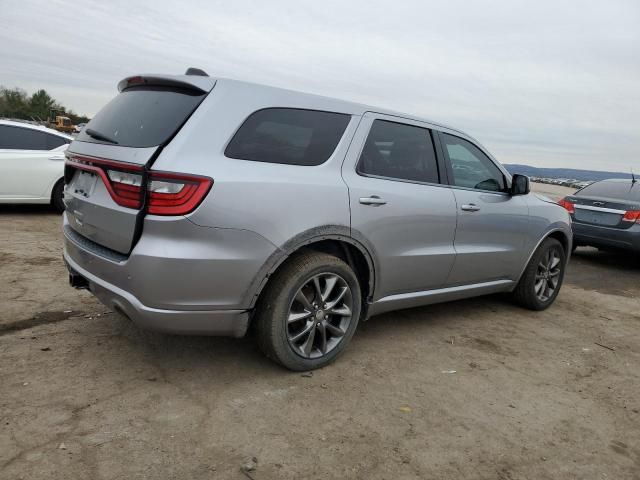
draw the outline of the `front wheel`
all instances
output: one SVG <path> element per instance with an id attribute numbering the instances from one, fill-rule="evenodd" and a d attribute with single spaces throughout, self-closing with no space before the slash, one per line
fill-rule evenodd
<path id="1" fill-rule="evenodd" d="M 352 269 L 341 259 L 324 253 L 310 251 L 296 254 L 272 276 L 258 303 L 255 322 L 260 349 L 269 357 L 290 370 L 301 371 L 319 368 L 329 364 L 345 349 L 356 329 L 361 311 L 361 294 L 358 280 Z"/>
<path id="2" fill-rule="evenodd" d="M 540 245 L 532 257 L 516 288 L 513 293 L 514 298 L 521 306 L 533 310 L 543 310 L 549 307 L 555 300 L 560 290 L 563 281 L 566 265 L 566 255 L 562 244 L 554 238 L 547 238 Z"/>

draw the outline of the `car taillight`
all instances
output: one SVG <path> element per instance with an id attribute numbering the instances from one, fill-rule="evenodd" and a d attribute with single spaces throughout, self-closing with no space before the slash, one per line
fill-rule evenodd
<path id="1" fill-rule="evenodd" d="M 144 77 L 140 76 L 134 76 L 126 79 L 127 85 L 128 86 L 140 85 L 145 83 Z"/>
<path id="2" fill-rule="evenodd" d="M 141 202 L 141 191 L 142 175 L 130 173 L 118 170 L 107 170 L 111 186 L 113 190 L 110 193 L 115 202 L 122 206 L 133 208 L 140 208 Z"/>
<path id="3" fill-rule="evenodd" d="M 635 222 L 640 223 L 640 210 L 629 210 L 631 211 L 626 211 L 622 219 L 623 221 L 630 222 Z"/>
<path id="4" fill-rule="evenodd" d="M 575 204 L 565 198 L 558 201 L 558 204 L 564 208 L 571 214 L 575 213 Z"/>
<path id="5" fill-rule="evenodd" d="M 148 186 L 148 194 L 147 201 L 148 213 L 156 215 L 183 215 L 192 211 L 198 206 L 211 188 L 214 181 L 208 178 L 190 175 L 160 172 L 152 172 Z"/>
<path id="6" fill-rule="evenodd" d="M 92 172 L 100 176 L 114 202 L 121 206 L 134 209 L 140 209 L 145 199 L 148 213 L 156 215 L 184 215 L 193 211 L 202 201 L 209 191 L 213 183 L 212 179 L 205 177 L 167 172 L 151 172 L 147 183 L 146 198 L 143 198 L 142 186 L 143 172 L 143 166 L 97 158 L 67 154 L 67 166 Z"/>

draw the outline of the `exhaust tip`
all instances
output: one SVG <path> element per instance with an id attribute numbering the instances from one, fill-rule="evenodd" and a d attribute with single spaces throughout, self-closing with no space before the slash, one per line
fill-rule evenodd
<path id="1" fill-rule="evenodd" d="M 74 272 L 69 272 L 69 282 L 72 287 L 78 289 L 89 289 L 89 283 L 87 279 L 80 275 Z"/>

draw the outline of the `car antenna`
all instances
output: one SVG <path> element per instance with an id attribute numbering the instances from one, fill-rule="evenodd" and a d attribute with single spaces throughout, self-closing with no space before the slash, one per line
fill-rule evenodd
<path id="1" fill-rule="evenodd" d="M 631 174 L 632 184 L 634 184 L 638 182 L 638 181 L 635 176 L 633 171 L 633 167 L 631 167 Z"/>
<path id="2" fill-rule="evenodd" d="M 198 76 L 202 76 L 206 77 L 210 76 L 203 70 L 198 68 L 192 67 L 190 67 L 186 70 L 185 75 Z"/>

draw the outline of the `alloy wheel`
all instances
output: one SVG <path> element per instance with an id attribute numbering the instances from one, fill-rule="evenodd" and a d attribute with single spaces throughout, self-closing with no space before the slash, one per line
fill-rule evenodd
<path id="1" fill-rule="evenodd" d="M 558 286 L 561 271 L 562 267 L 561 258 L 556 248 L 550 248 L 542 258 L 538 265 L 536 273 L 534 287 L 537 298 L 542 302 L 547 302 L 554 294 Z"/>
<path id="2" fill-rule="evenodd" d="M 318 358 L 324 356 L 338 346 L 347 332 L 352 320 L 353 301 L 350 287 L 342 277 L 333 273 L 321 273 L 310 278 L 297 292 L 289 308 L 287 322 L 287 338 L 290 345 L 297 354 L 305 358 Z"/>

